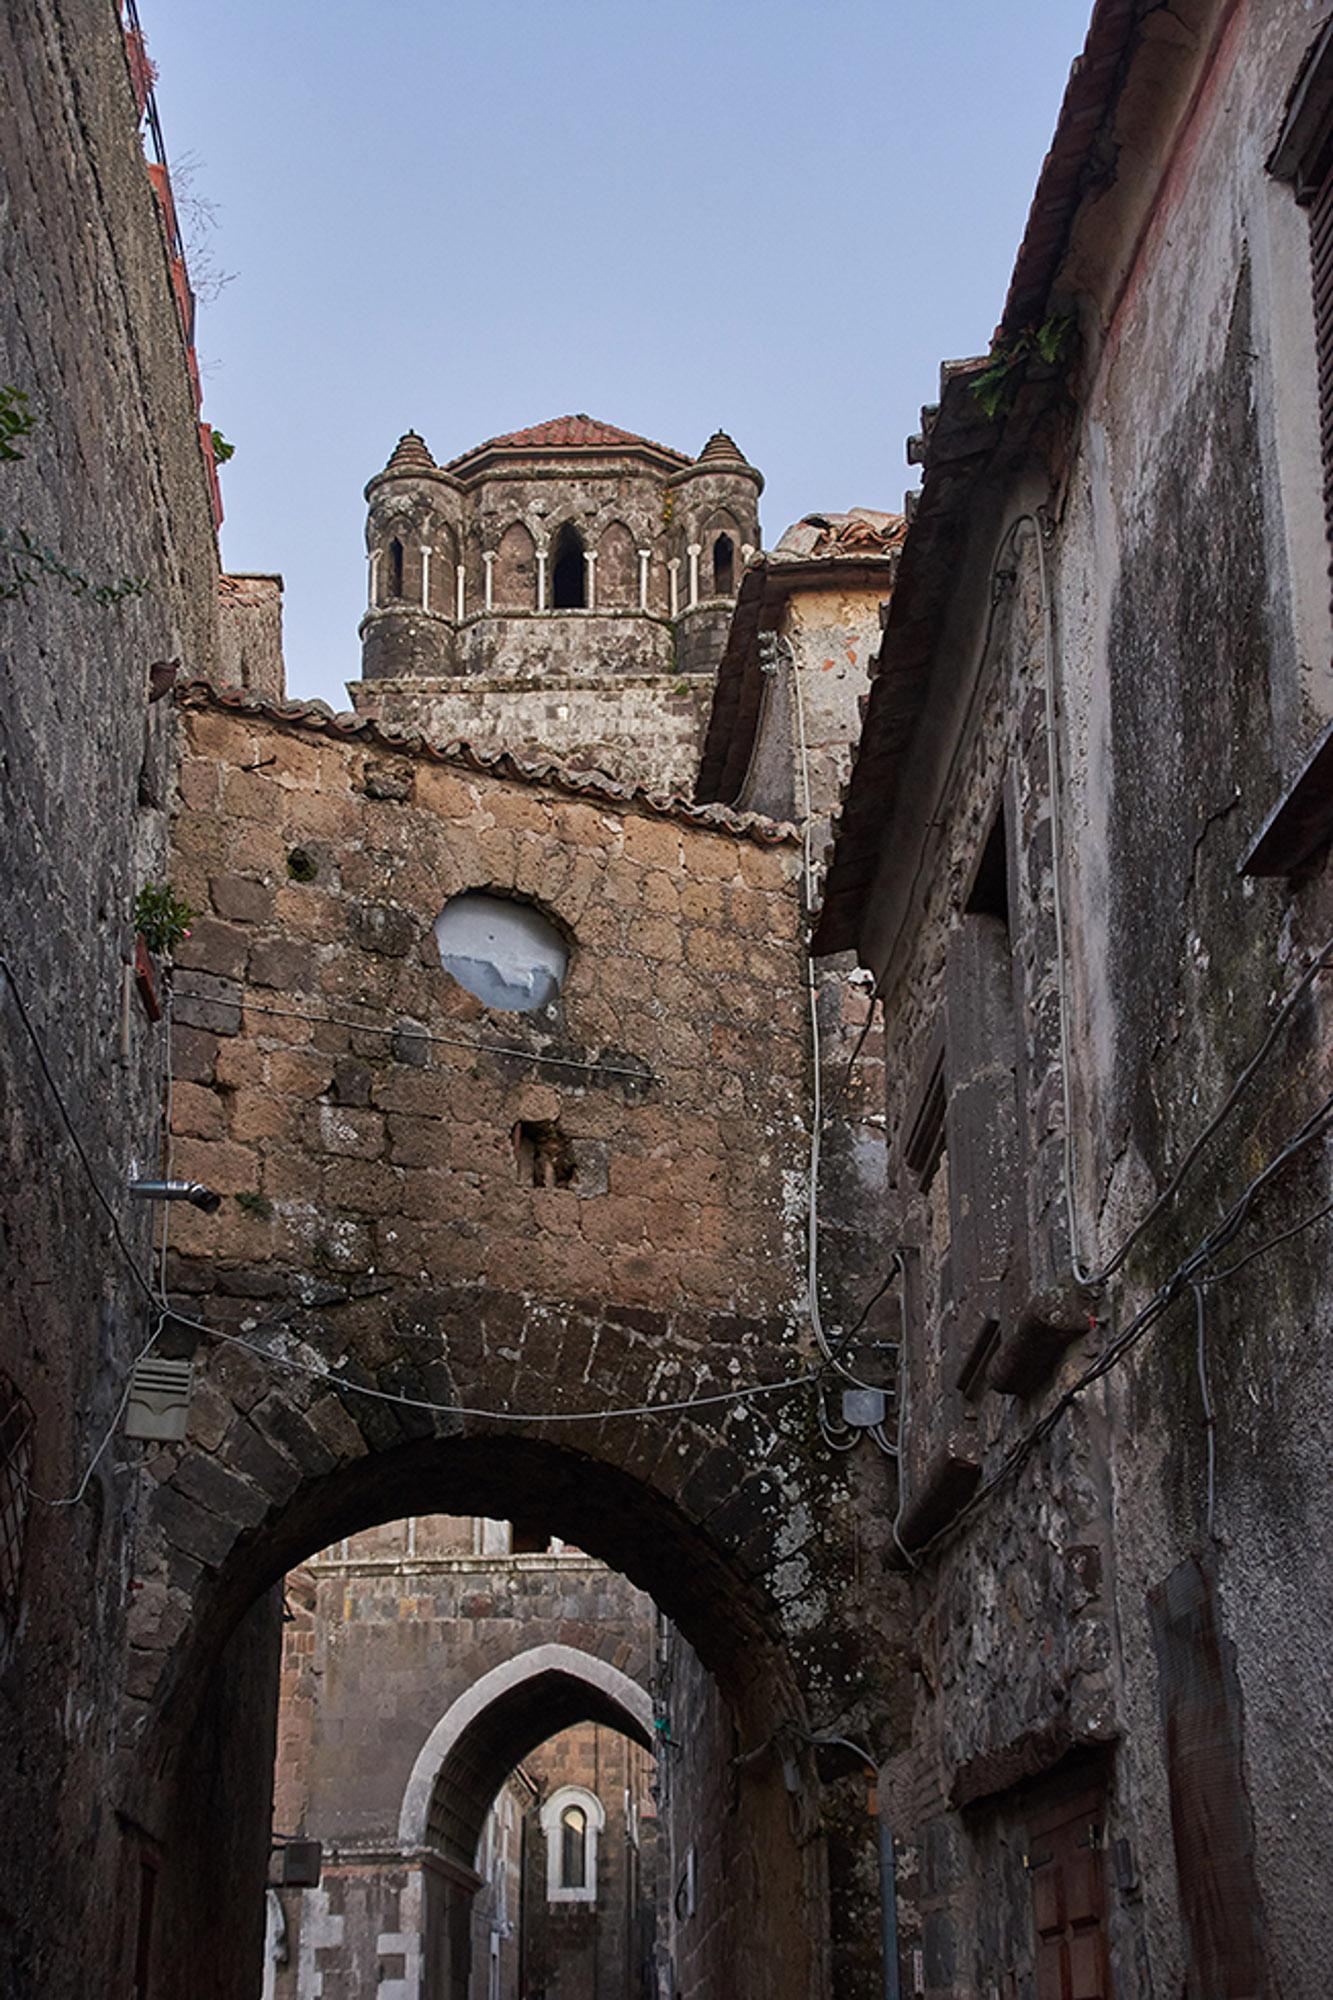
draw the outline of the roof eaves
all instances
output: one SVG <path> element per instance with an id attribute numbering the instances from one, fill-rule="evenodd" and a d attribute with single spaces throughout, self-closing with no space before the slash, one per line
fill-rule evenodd
<path id="1" fill-rule="evenodd" d="M 223 686 L 199 677 L 174 690 L 178 704 L 188 708 L 211 707 L 252 716 L 276 727 L 310 731 L 344 742 L 365 741 L 385 750 L 452 765 L 483 775 L 560 791 L 575 797 L 595 800 L 615 810 L 640 812 L 708 831 L 722 832 L 770 846 L 797 842 L 801 836 L 795 827 L 754 813 L 738 813 L 720 804 L 694 804 L 675 795 L 657 794 L 643 787 L 619 785 L 602 774 L 580 771 L 553 761 L 526 760 L 507 750 L 484 751 L 462 739 L 436 745 L 418 732 L 402 730 L 371 717 L 335 712 L 323 701 L 276 702 L 251 690 Z"/>

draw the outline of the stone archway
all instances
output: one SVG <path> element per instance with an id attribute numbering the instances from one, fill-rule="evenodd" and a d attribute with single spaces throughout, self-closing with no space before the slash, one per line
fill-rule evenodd
<path id="1" fill-rule="evenodd" d="M 752 1543 L 763 1468 L 680 1415 L 642 1428 L 633 1441 L 660 1471 L 645 1479 L 608 1460 L 606 1439 L 518 1438 L 475 1421 L 437 1419 L 427 1436 L 391 1436 L 373 1404 L 298 1381 L 280 1397 L 225 1348 L 211 1358 L 236 1412 L 219 1449 L 184 1448 L 170 1477 L 162 1480 L 144 1546 L 138 1634 L 169 1642 L 138 1649 L 130 1713 L 138 1747 L 124 1774 L 128 1816 L 149 1834 L 161 1859 L 157 1899 L 161 1986 L 207 2000 L 244 2000 L 250 1987 L 236 1972 L 240 1933 L 258 1964 L 272 1723 L 264 1689 L 275 1685 L 276 1580 L 332 1540 L 407 1513 L 524 1514 L 646 1587 L 699 1652 L 712 1678 L 692 1691 L 714 1847 L 702 1876 L 717 1904 L 697 1925 L 742 2000 L 826 2000 L 827 1863 L 817 1808 L 818 1782 L 806 1754 L 808 1798 L 795 1836 L 782 1759 L 763 1752 L 777 1734 L 800 1753 L 799 1731 L 813 1728 L 777 1608 L 762 1575 L 772 1557 Z M 438 1936 L 461 1937 L 471 1892 L 462 1858 L 525 1729 L 536 1743 L 582 1713 L 643 1739 L 645 1702 L 600 1662 L 571 1675 L 565 1647 L 555 1646 L 488 1713 L 459 1710 L 454 1748 L 475 1752 L 465 1829 L 441 1841 L 443 1880 L 455 1884 L 426 1923 Z M 256 1447 L 279 1424 L 292 1451 L 305 1425 L 322 1445 L 303 1470 Z M 460 1992 L 466 1965 L 445 1955 L 435 1975 L 441 1994 Z M 782 1496 L 771 1465 L 766 1490 L 770 1509 Z M 737 1519 L 750 1520 L 752 1546 L 733 1536 Z M 583 1393 L 612 1393 L 594 1371 Z M 719 1485 L 699 1486 L 706 1464 Z M 277 1481 L 283 1498 L 260 1501 Z"/>
<path id="2" fill-rule="evenodd" d="M 632 1678 L 594 1655 L 555 1643 L 532 1648 L 493 1668 L 450 1706 L 422 1747 L 405 1791 L 399 1826 L 399 1841 L 406 1850 L 427 1845 L 436 1790 L 450 1784 L 450 1759 L 466 1770 L 474 1807 L 480 1805 L 477 1827 L 495 1789 L 481 1802 L 498 1758 L 505 1760 L 499 1777 L 541 1740 L 576 1721 L 603 1721 L 647 1747 L 652 1745 L 652 1703 L 647 1693 Z"/>
<path id="3" fill-rule="evenodd" d="M 574 1647 L 551 1643 L 532 1647 L 491 1669 L 451 1703 L 421 1748 L 404 1793 L 397 1840 L 405 1868 L 419 1870 L 420 1882 L 406 1902 L 420 1912 L 420 2000 L 466 2000 L 471 1975 L 472 1895 L 477 1884 L 478 1849 L 485 1819 L 507 1775 L 541 1744 L 581 1721 L 601 1723 L 649 1749 L 653 1742 L 651 1699 L 640 1685 L 609 1662 Z"/>

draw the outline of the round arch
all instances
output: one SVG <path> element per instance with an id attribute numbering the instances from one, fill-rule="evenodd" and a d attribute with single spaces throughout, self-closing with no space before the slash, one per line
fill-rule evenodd
<path id="1" fill-rule="evenodd" d="M 466 1804 L 449 1815 L 458 1846 L 464 1848 L 474 1819 L 473 1851 L 487 1810 L 507 1771 L 549 1736 L 581 1720 L 606 1723 L 646 1748 L 652 1747 L 652 1705 L 646 1692 L 630 1677 L 592 1654 L 551 1642 L 532 1648 L 495 1667 L 466 1690 L 441 1717 L 420 1750 L 406 1787 L 399 1819 L 399 1840 L 406 1852 L 430 1845 L 432 1810 L 438 1789 L 449 1784 L 455 1766 L 460 1780 L 454 1788 Z M 472 1854 L 454 1856 L 470 1863 Z"/>

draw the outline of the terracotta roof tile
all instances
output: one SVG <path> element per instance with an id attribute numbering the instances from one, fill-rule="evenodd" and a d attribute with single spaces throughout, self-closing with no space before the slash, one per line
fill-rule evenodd
<path id="1" fill-rule="evenodd" d="M 277 702 L 251 690 L 222 686 L 197 678 L 176 689 L 176 700 L 185 707 L 215 707 L 253 715 L 280 727 L 309 730 L 346 741 L 363 740 L 387 749 L 465 768 L 498 779 L 548 787 L 620 810 L 632 810 L 717 832 L 728 833 L 766 845 L 794 843 L 801 838 L 796 827 L 753 813 L 738 813 L 722 805 L 697 806 L 677 796 L 652 793 L 645 788 L 618 785 L 603 774 L 576 771 L 555 761 L 524 761 L 508 751 L 483 751 L 461 739 L 437 746 L 417 732 L 401 730 L 371 718 L 348 713 L 336 714 L 325 702 Z"/>
<path id="2" fill-rule="evenodd" d="M 556 449 L 602 449 L 631 446 L 644 447 L 672 458 L 682 465 L 691 463 L 687 456 L 652 440 L 591 418 L 585 413 L 555 418 L 534 426 L 488 439 L 450 461 L 446 469 L 453 470 L 484 453 L 494 451 L 540 451 Z"/>

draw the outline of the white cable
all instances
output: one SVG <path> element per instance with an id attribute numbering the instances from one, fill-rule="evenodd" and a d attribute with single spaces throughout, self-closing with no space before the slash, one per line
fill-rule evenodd
<path id="1" fill-rule="evenodd" d="M 819 1178 L 822 1148 L 823 1105 L 821 1040 L 818 1013 L 818 980 L 813 953 L 805 951 L 805 975 L 810 1026 L 812 1063 L 812 1109 L 807 1216 L 806 1284 L 809 1316 L 816 1343 L 825 1362 L 854 1387 L 872 1389 L 846 1366 L 830 1343 L 824 1328 L 818 1293 L 819 1261 Z M 797 726 L 803 799 L 802 845 L 806 916 L 814 911 L 816 888 L 813 855 L 813 809 L 808 746 L 801 679 L 791 643 L 783 638 L 781 642 L 791 673 Z M 830 1421 L 820 1393 L 820 1426 L 826 1442 L 836 1449 L 851 1450 L 859 1440 L 862 1431 Z"/>
<path id="2" fill-rule="evenodd" d="M 700 1407 L 731 1403 L 817 1383 L 819 1377 L 811 1370 L 774 1382 L 676 1400 L 592 1410 L 535 1412 L 487 1409 L 416 1398 L 364 1385 L 328 1369 L 273 1350 L 233 1332 L 171 1312 L 172 1322 L 208 1337 L 244 1348 L 276 1366 L 333 1384 L 340 1389 L 388 1404 L 433 1414 L 463 1416 L 487 1421 L 537 1424 L 584 1422 L 613 1418 L 683 1412 Z"/>
<path id="3" fill-rule="evenodd" d="M 78 1486 L 71 1494 L 61 1497 L 50 1497 L 39 1492 L 25 1479 L 22 1483 L 29 1496 L 40 1504 L 53 1508 L 69 1507 L 81 1501 L 96 1469 L 119 1425 L 132 1392 L 135 1368 L 146 1358 L 156 1343 L 167 1317 L 166 1311 L 160 1313 L 148 1340 L 135 1357 L 110 1423 L 88 1462 Z"/>

